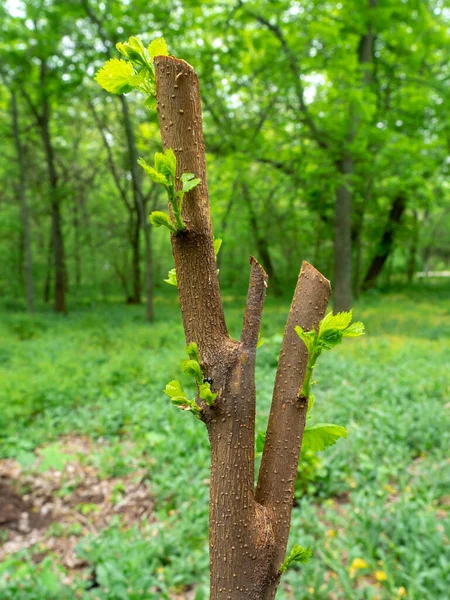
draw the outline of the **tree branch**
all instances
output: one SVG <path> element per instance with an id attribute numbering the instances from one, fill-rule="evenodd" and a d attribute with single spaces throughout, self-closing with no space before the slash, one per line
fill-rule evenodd
<path id="1" fill-rule="evenodd" d="M 100 119 L 93 103 L 89 101 L 89 106 L 102 139 L 107 155 L 109 167 L 115 183 L 121 197 L 128 211 L 132 212 L 132 207 L 128 199 L 125 188 L 121 185 L 120 179 L 112 153 L 112 150 L 109 144 L 104 131 L 105 127 L 104 123 L 102 123 Z"/>
<path id="2" fill-rule="evenodd" d="M 312 118 L 305 101 L 303 84 L 301 78 L 301 72 L 299 68 L 294 55 L 286 40 L 280 27 L 271 23 L 271 22 L 260 15 L 247 10 L 245 12 L 273 33 L 280 43 L 284 53 L 288 60 L 291 71 L 294 77 L 294 83 L 300 112 L 303 113 L 303 119 L 308 126 L 313 136 L 320 148 L 325 149 L 329 149 L 329 142 L 324 138 L 324 134 L 317 127 L 315 122 Z"/>
<path id="3" fill-rule="evenodd" d="M 251 255 L 250 260 L 251 268 L 249 286 L 241 337 L 241 342 L 246 349 L 256 351 L 264 302 L 267 286 L 268 277 L 264 270 L 255 258 Z"/>
<path id="4" fill-rule="evenodd" d="M 331 291 L 329 281 L 307 262 L 303 262 L 294 294 L 284 334 L 275 383 L 265 445 L 263 453 L 256 492 L 256 500 L 274 514 L 274 531 L 277 554 L 275 565 L 279 567 L 284 558 L 288 539 L 295 481 L 307 410 L 307 401 L 299 395 L 305 374 L 308 357 L 306 347 L 295 332 L 295 326 L 299 325 L 306 331 L 313 329 L 324 316 Z"/>
<path id="5" fill-rule="evenodd" d="M 155 62 L 157 97 L 157 107 L 161 128 L 161 135 L 164 149 L 172 148 L 177 158 L 177 180 L 184 173 L 192 173 L 202 181 L 198 186 L 186 194 L 183 204 L 182 215 L 187 230 L 171 236 L 183 322 L 187 342 L 197 342 L 202 362 L 213 365 L 220 359 L 220 351 L 229 339 L 226 326 L 216 269 L 206 175 L 206 164 L 202 124 L 201 104 L 198 77 L 193 68 L 185 61 L 166 56 L 157 56 Z"/>

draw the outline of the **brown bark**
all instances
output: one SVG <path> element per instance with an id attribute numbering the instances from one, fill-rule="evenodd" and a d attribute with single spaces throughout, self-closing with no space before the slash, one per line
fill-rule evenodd
<path id="1" fill-rule="evenodd" d="M 23 243 L 24 257 L 23 266 L 28 312 L 34 312 L 34 297 L 32 267 L 32 256 L 31 241 L 30 224 L 28 206 L 26 195 L 26 179 L 25 168 L 23 158 L 23 149 L 20 137 L 16 91 L 11 91 L 11 102 L 12 122 L 13 136 L 17 154 L 17 162 L 19 174 L 18 181 L 18 186 L 19 198 L 21 209 L 21 215 L 23 234 Z"/>
<path id="2" fill-rule="evenodd" d="M 263 455 L 263 463 L 276 465 L 271 473 L 264 467 L 257 499 L 254 490 L 255 365 L 256 347 L 268 276 L 255 259 L 251 258 L 250 282 L 240 341 L 232 340 L 227 333 L 215 262 L 209 208 L 199 86 L 197 75 L 190 65 L 179 59 L 160 56 L 155 59 L 158 109 L 163 147 L 173 149 L 177 158 L 177 179 L 183 172 L 190 172 L 201 179 L 201 184 L 188 193 L 184 200 L 182 217 L 187 229 L 171 236 L 183 322 L 187 342 L 197 342 L 204 375 L 212 379 L 211 389 L 218 394 L 214 406 L 208 407 L 197 398 L 208 431 L 211 449 L 210 510 L 210 542 L 211 600 L 266 600 L 274 597 L 278 583 L 278 572 L 285 553 L 293 496 L 293 488 L 304 422 L 305 402 L 298 398 L 306 363 L 306 351 L 292 329 L 298 323 L 307 328 L 316 324 L 323 315 L 330 292 L 328 282 L 312 267 L 304 262 L 288 321 L 274 396 L 269 442 Z"/>
<path id="3" fill-rule="evenodd" d="M 377 246 L 375 254 L 373 257 L 362 285 L 362 290 L 367 290 L 375 287 L 378 278 L 393 248 L 395 233 L 401 220 L 401 218 L 406 208 L 406 198 L 405 193 L 401 191 L 397 195 L 391 207 L 388 219 Z"/>
<path id="4" fill-rule="evenodd" d="M 284 334 L 276 376 L 272 403 L 256 493 L 256 500 L 269 510 L 273 522 L 276 550 L 272 573 L 272 583 L 268 588 L 264 600 L 274 598 L 278 586 L 277 571 L 285 556 L 288 538 L 296 475 L 307 411 L 307 400 L 299 395 L 306 370 L 308 354 L 305 346 L 295 332 L 295 326 L 299 325 L 306 331 L 316 328 L 324 315 L 331 291 L 329 282 L 311 265 L 304 261 L 296 286 Z"/>

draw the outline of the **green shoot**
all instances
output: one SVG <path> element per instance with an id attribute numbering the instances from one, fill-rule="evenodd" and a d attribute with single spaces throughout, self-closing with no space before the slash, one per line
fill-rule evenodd
<path id="1" fill-rule="evenodd" d="M 139 37 L 131 36 L 127 42 L 120 42 L 115 45 L 124 58 L 112 58 L 97 72 L 95 79 L 106 91 L 116 94 L 127 94 L 136 88 L 146 95 L 145 103 L 146 107 L 153 107 L 156 90 L 156 83 L 154 61 L 155 56 L 169 54 L 166 42 L 163 38 L 158 38 L 152 41 L 146 49 Z"/>
<path id="2" fill-rule="evenodd" d="M 163 391 L 170 399 L 173 404 L 182 410 L 191 411 L 194 416 L 200 418 L 201 413 L 201 409 L 194 400 L 190 400 L 186 395 L 181 386 L 180 382 L 177 380 L 173 380 L 168 383 Z"/>
<path id="3" fill-rule="evenodd" d="M 197 385 L 199 397 L 209 406 L 213 406 L 218 393 L 212 392 L 210 382 L 205 380 L 200 363 L 200 360 L 197 343 L 191 342 L 186 348 L 189 359 L 182 362 L 182 371 L 195 379 Z M 191 411 L 196 417 L 200 418 L 202 410 L 195 400 L 190 400 L 182 389 L 181 383 L 177 380 L 173 380 L 167 384 L 164 393 L 170 397 L 172 403 L 179 408 L 183 410 Z"/>
<path id="4" fill-rule="evenodd" d="M 296 333 L 304 343 L 308 352 L 308 360 L 306 372 L 300 395 L 308 400 L 307 420 L 309 417 L 315 401 L 314 396 L 311 392 L 311 387 L 315 383 L 312 379 L 314 369 L 323 350 L 330 350 L 338 345 L 344 337 L 355 337 L 364 335 L 364 325 L 360 322 L 351 323 L 352 319 L 352 311 L 339 313 L 335 315 L 330 311 L 320 323 L 318 330 L 313 330 L 306 332 L 299 326 L 295 327 Z M 319 452 L 336 443 L 339 438 L 347 438 L 347 428 L 334 424 L 318 424 L 314 425 L 307 425 L 304 430 L 302 449 L 309 449 L 315 452 Z"/>
<path id="5" fill-rule="evenodd" d="M 301 392 L 301 395 L 308 399 L 311 393 L 312 375 L 318 359 L 323 350 L 330 350 L 339 344 L 344 337 L 355 337 L 363 335 L 365 332 L 363 323 L 359 322 L 355 322 L 351 324 L 352 316 L 352 311 L 347 312 L 342 312 L 335 315 L 331 312 L 320 322 L 318 331 L 314 330 L 306 332 L 299 326 L 295 326 L 295 331 L 305 344 L 308 351 L 308 360 L 307 369 Z"/>
<path id="6" fill-rule="evenodd" d="M 299 562 L 303 564 L 309 562 L 313 552 L 311 547 L 304 548 L 303 546 L 295 545 L 292 549 L 288 557 L 287 556 L 280 568 L 280 573 L 284 573 L 294 562 Z"/>
<path id="7" fill-rule="evenodd" d="M 160 216 L 166 214 L 159 211 L 152 212 L 150 216 L 150 222 L 157 226 L 165 225 L 172 233 L 176 233 L 185 229 L 185 225 L 182 219 L 182 207 L 184 196 L 187 192 L 193 189 L 202 181 L 190 173 L 185 173 L 181 175 L 180 180 L 182 184 L 182 189 L 177 192 L 175 188 L 177 161 L 173 150 L 169 148 L 163 153 L 157 152 L 154 156 L 154 167 L 149 166 L 143 158 L 139 158 L 138 163 L 146 172 L 155 183 L 163 186 L 167 193 L 169 202 L 171 205 L 175 223 L 174 226 L 167 214 L 165 220 Z"/>

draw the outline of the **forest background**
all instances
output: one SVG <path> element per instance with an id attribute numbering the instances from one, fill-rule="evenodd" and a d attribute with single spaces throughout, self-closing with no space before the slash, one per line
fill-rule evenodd
<path id="1" fill-rule="evenodd" d="M 218 259 L 227 320 L 237 336 L 248 279 L 248 256 L 254 253 L 269 275 L 268 308 L 259 363 L 262 395 L 269 395 L 280 336 L 301 262 L 306 259 L 331 280 L 335 310 L 353 309 L 369 330 L 364 349 L 350 344 L 322 367 L 324 417 L 344 416 L 354 434 L 334 453 L 310 457 L 299 479 L 295 534 L 314 538 L 322 559 L 292 575 L 280 594 L 318 598 L 352 598 L 443 597 L 448 569 L 440 516 L 449 499 L 438 472 L 444 467 L 447 379 L 445 371 L 449 331 L 450 195 L 448 182 L 449 116 L 449 8 L 443 0 L 232 1 L 50 0 L 1 0 L 0 5 L 0 382 L 2 477 L 21 502 L 40 503 L 35 491 L 47 481 L 54 520 L 39 527 L 40 560 L 31 534 L 5 520 L 1 591 L 5 598 L 47 598 L 80 593 L 96 597 L 85 589 L 87 579 L 101 598 L 131 597 L 141 589 L 152 597 L 204 597 L 207 570 L 205 505 L 208 443 L 161 399 L 160 391 L 175 372 L 183 348 L 175 287 L 164 282 L 173 263 L 168 235 L 149 226 L 148 213 L 166 208 L 165 196 L 136 165 L 140 155 L 149 162 L 161 146 L 156 111 L 145 108 L 139 94 L 111 97 L 94 82 L 94 73 L 108 58 L 119 57 L 114 44 L 136 34 L 146 43 L 163 34 L 172 53 L 193 65 L 200 77 L 213 229 L 223 243 Z M 138 491 L 146 497 L 148 527 L 129 528 L 110 519 L 115 507 L 130 496 L 138 469 L 152 472 L 139 480 Z M 147 550 L 133 553 L 125 583 L 117 580 L 117 557 L 104 548 L 137 547 L 139 539 Z M 62 516 L 54 497 L 58 491 L 81 517 L 80 528 L 72 531 Z M 81 483 L 67 487 L 50 479 L 60 455 L 63 484 L 73 457 Z M 103 502 L 81 499 L 87 465 L 101 492 Z M 394 505 L 388 544 L 369 512 L 386 513 Z M 62 552 L 47 541 L 74 538 Z M 188 451 L 195 457 L 198 472 L 183 459 Z M 268 409 L 267 399 L 261 401 L 261 428 Z M 24 576 L 40 583 L 27 591 Z M 177 438 L 171 455 L 164 440 Z M 349 511 L 359 522 L 348 528 Z M 143 519 L 132 514 L 129 525 Z"/>

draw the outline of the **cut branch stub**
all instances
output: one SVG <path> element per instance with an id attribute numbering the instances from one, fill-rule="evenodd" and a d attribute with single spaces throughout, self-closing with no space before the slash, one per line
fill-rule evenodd
<path id="1" fill-rule="evenodd" d="M 250 260 L 251 268 L 249 286 L 241 337 L 241 342 L 245 348 L 256 350 L 257 343 L 267 286 L 268 276 L 262 267 L 255 258 L 251 255 Z"/>
<path id="2" fill-rule="evenodd" d="M 307 410 L 307 400 L 298 396 L 306 371 L 308 355 L 305 345 L 296 334 L 294 326 L 299 325 L 307 332 L 317 326 L 325 313 L 331 291 L 329 281 L 307 262 L 303 262 L 291 306 L 284 334 L 275 383 L 271 409 L 256 493 L 256 500 L 272 512 L 277 555 L 274 567 L 279 568 L 284 558 L 289 532 L 295 480 Z"/>
<path id="3" fill-rule="evenodd" d="M 171 236 L 184 327 L 187 343 L 194 341 L 198 344 L 202 364 L 212 365 L 219 359 L 220 349 L 224 347 L 228 338 L 216 269 L 209 206 L 199 84 L 197 75 L 192 67 L 182 60 L 167 56 L 157 56 L 155 60 L 157 109 L 159 116 L 163 149 L 172 148 L 177 159 L 177 189 L 181 189 L 179 178 L 183 173 L 192 173 L 202 181 L 199 185 L 186 194 L 183 202 L 182 217 L 187 230 Z"/>

